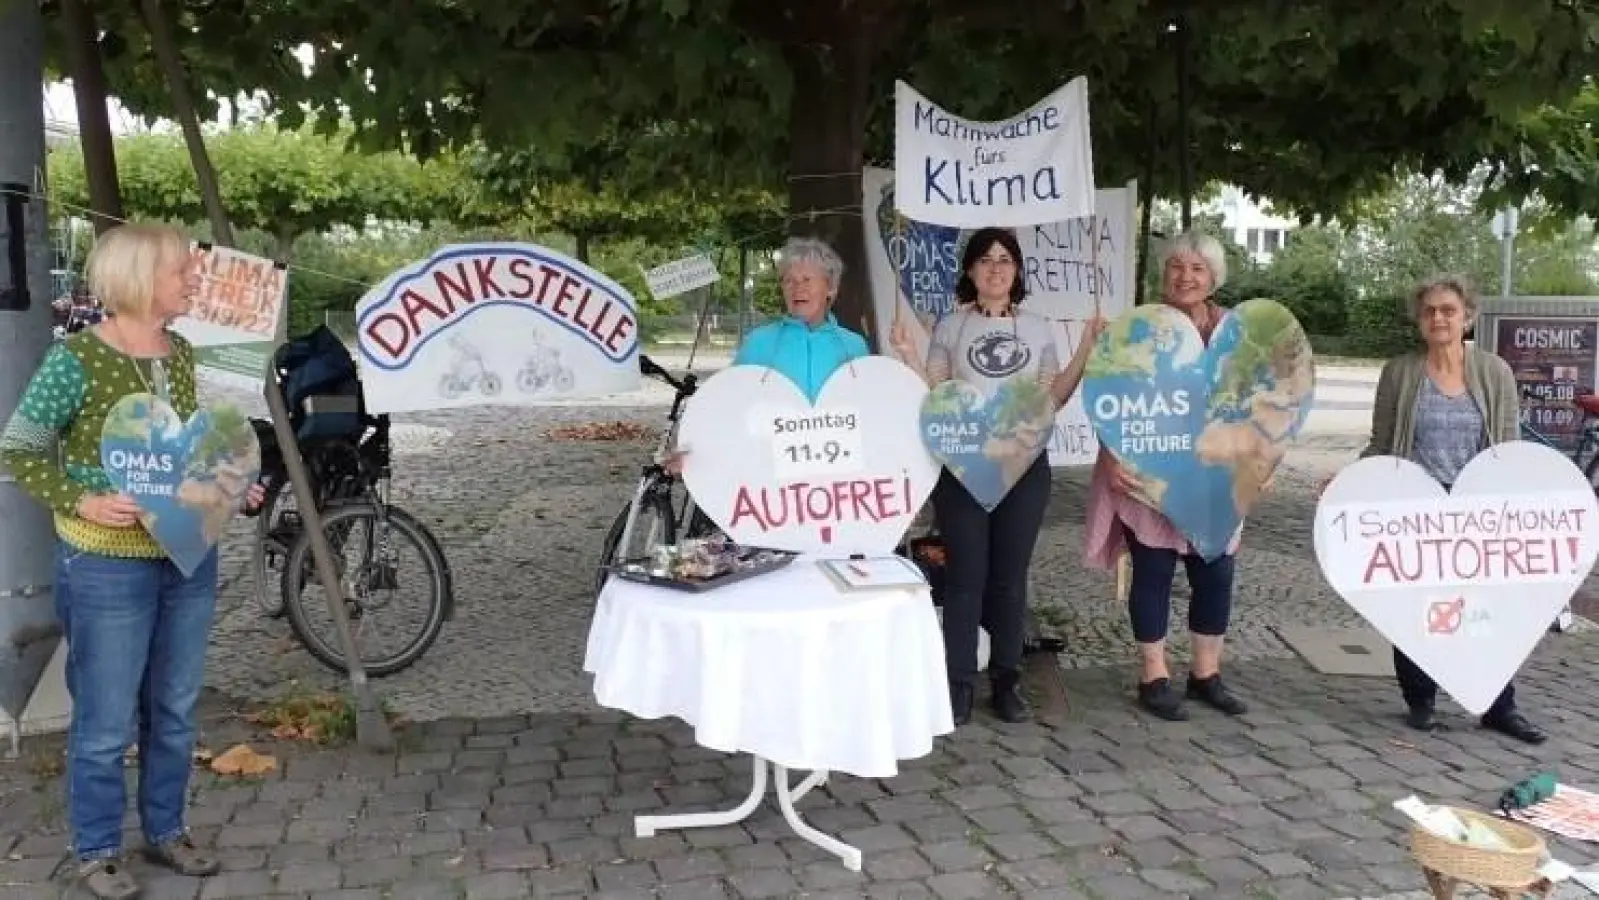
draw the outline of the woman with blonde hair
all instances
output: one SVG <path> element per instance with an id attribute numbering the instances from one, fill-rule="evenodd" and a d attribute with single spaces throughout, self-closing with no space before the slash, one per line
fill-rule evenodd
<path id="1" fill-rule="evenodd" d="M 139 521 L 139 507 L 113 487 L 100 463 L 101 432 L 108 413 L 127 394 L 149 394 L 162 398 L 185 420 L 197 410 L 194 351 L 168 324 L 187 312 L 199 280 L 188 240 L 175 228 L 126 224 L 101 235 L 88 261 L 88 281 L 108 318 L 50 348 L 0 437 L 0 459 L 24 490 L 53 512 L 57 536 L 55 603 L 67 645 L 66 682 L 73 701 L 67 751 L 67 812 L 82 885 L 97 899 L 122 900 L 139 896 L 139 886 L 122 863 L 122 825 L 127 804 L 123 755 L 135 740 L 140 773 L 136 802 L 149 860 L 188 877 L 215 874 L 220 863 L 191 842 L 183 818 L 196 735 L 195 710 L 204 679 L 205 657 L 219 580 L 215 549 L 189 576 L 177 568 Z M 260 504 L 261 487 L 250 486 L 245 505 Z"/>

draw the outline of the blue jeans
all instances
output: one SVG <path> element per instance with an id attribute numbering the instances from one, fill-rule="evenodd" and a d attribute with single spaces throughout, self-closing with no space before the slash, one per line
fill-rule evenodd
<path id="1" fill-rule="evenodd" d="M 215 551 L 187 578 L 170 561 L 115 558 L 82 551 L 66 543 L 58 543 L 55 599 L 67 646 L 66 683 L 73 702 L 68 743 L 67 802 L 74 849 L 82 860 L 119 856 L 126 803 L 123 756 L 130 742 L 137 740 L 140 771 L 137 804 L 144 837 L 154 845 L 181 837 L 196 733 L 194 714 L 203 683 L 208 638 L 216 601 L 218 565 Z"/>

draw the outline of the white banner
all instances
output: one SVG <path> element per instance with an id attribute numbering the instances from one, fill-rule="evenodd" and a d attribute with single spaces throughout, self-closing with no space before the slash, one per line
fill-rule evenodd
<path id="1" fill-rule="evenodd" d="M 496 404 L 538 405 L 550 399 L 599 396 L 636 390 L 639 383 L 637 306 L 630 294 L 607 276 L 555 250 L 533 244 L 487 243 L 443 247 L 427 259 L 394 273 L 363 296 L 356 309 L 356 330 L 365 399 L 370 412 L 382 413 Z"/>
<path id="2" fill-rule="evenodd" d="M 721 277 L 709 255 L 699 254 L 644 271 L 644 277 L 653 296 L 663 300 L 714 284 Z"/>
<path id="3" fill-rule="evenodd" d="M 1077 77 L 1016 117 L 996 122 L 977 122 L 953 116 L 902 81 L 896 83 L 895 154 L 896 181 L 903 187 L 897 199 L 899 213 L 917 221 L 970 228 L 1043 224 L 1088 215 L 1094 211 L 1095 191 L 1086 78 Z"/>
<path id="4" fill-rule="evenodd" d="M 1137 183 L 1130 181 L 1126 187 L 1097 191 L 1097 219 L 1081 218 L 1015 229 L 1024 255 L 1022 272 L 1027 292 L 1024 307 L 1053 320 L 1060 360 L 1069 360 L 1095 307 L 1094 288 L 1098 286 L 1100 314 L 1110 320 L 1131 308 L 1136 291 Z M 864 215 L 872 307 L 878 335 L 889 335 L 896 307 L 902 308 L 919 351 L 924 357 L 931 328 L 954 308 L 961 254 L 968 231 L 911 220 L 895 212 L 895 185 L 893 172 L 869 167 L 863 171 Z M 1059 411 L 1048 448 L 1052 466 L 1092 464 L 1099 446 L 1078 395 Z M 1097 268 L 1092 249 L 1098 240 Z"/>

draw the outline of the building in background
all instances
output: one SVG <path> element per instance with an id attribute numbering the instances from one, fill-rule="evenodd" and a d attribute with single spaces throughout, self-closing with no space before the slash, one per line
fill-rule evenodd
<path id="1" fill-rule="evenodd" d="M 1237 245 L 1245 249 L 1256 262 L 1267 263 L 1277 251 L 1286 246 L 1298 224 L 1297 220 L 1275 215 L 1268 211 L 1270 202 L 1258 203 L 1240 189 L 1231 185 L 1222 187 L 1218 199 L 1209 204 L 1222 218 L 1224 231 Z"/>

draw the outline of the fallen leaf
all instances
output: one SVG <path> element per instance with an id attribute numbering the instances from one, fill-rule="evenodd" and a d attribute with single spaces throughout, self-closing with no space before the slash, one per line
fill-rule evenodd
<path id="1" fill-rule="evenodd" d="M 301 729 L 293 724 L 280 724 L 272 729 L 271 733 L 274 738 L 281 740 L 294 740 L 301 737 Z"/>
<path id="2" fill-rule="evenodd" d="M 214 759 L 215 755 L 211 750 L 201 747 L 197 747 L 193 752 L 193 762 L 203 765 L 210 763 Z"/>
<path id="3" fill-rule="evenodd" d="M 572 441 L 595 441 L 616 442 L 641 441 L 654 437 L 656 433 L 655 427 L 634 422 L 617 421 L 613 422 L 593 422 L 555 428 L 545 431 L 545 436 L 551 440 Z"/>
<path id="4" fill-rule="evenodd" d="M 256 752 L 246 745 L 239 743 L 211 761 L 211 769 L 218 774 L 228 776 L 256 777 L 277 770 L 277 761 L 274 757 Z"/>

